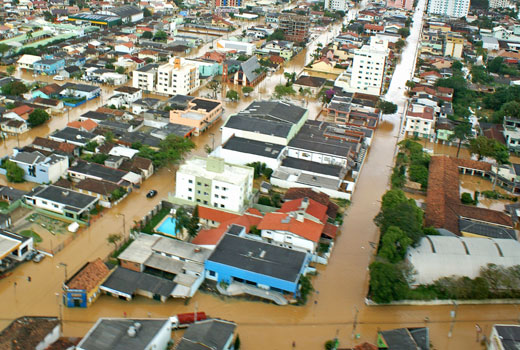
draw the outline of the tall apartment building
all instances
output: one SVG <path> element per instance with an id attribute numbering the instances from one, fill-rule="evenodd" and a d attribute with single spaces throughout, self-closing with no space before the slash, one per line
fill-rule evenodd
<path id="1" fill-rule="evenodd" d="M 511 8 L 515 6 L 508 0 L 489 0 L 489 7 L 492 8 Z"/>
<path id="2" fill-rule="evenodd" d="M 324 8 L 333 11 L 342 11 L 347 12 L 349 8 L 349 1 L 347 0 L 325 0 Z"/>
<path id="3" fill-rule="evenodd" d="M 184 59 L 179 57 L 175 57 L 170 59 L 169 63 L 159 66 L 157 70 L 157 82 L 155 91 L 162 94 L 173 95 L 180 94 L 187 95 L 195 91 L 200 85 L 199 72 L 196 65 L 186 63 Z"/>
<path id="4" fill-rule="evenodd" d="M 284 31 L 285 39 L 290 41 L 297 42 L 302 42 L 307 40 L 309 36 L 310 18 L 306 16 L 294 14 L 284 14 L 279 17 L 279 28 Z"/>
<path id="5" fill-rule="evenodd" d="M 428 4 L 428 14 L 436 14 L 444 16 L 453 17 L 457 18 L 466 17 L 468 13 L 470 5 L 470 0 L 430 0 Z"/>
<path id="6" fill-rule="evenodd" d="M 176 175 L 176 198 L 195 204 L 203 205 L 235 212 L 241 212 L 245 207 L 252 195 L 254 173 L 254 169 L 250 167 L 225 163 L 224 159 L 211 157 L 206 158 L 198 157 L 193 157 L 180 166 Z"/>
<path id="7" fill-rule="evenodd" d="M 359 49 L 355 50 L 354 55 L 351 79 L 350 82 L 350 91 L 355 92 L 359 92 L 372 95 L 378 95 L 380 94 L 383 81 L 385 74 L 386 59 L 389 53 L 388 42 L 383 39 L 379 39 L 372 35 L 370 45 L 364 45 Z"/>
<path id="8" fill-rule="evenodd" d="M 404 9 L 407 10 L 412 10 L 414 1 L 412 0 L 387 0 L 386 3 L 386 5 L 387 7 Z"/>
<path id="9" fill-rule="evenodd" d="M 155 87 L 157 79 L 157 70 L 160 64 L 148 64 L 138 69 L 133 71 L 133 76 L 132 85 L 134 88 L 138 88 L 146 92 L 150 92 L 155 91 Z"/>
<path id="10" fill-rule="evenodd" d="M 242 0 L 213 0 L 213 7 L 242 7 Z"/>

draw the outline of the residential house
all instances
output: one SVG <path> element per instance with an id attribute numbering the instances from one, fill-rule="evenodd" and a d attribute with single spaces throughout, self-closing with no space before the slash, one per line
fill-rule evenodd
<path id="1" fill-rule="evenodd" d="M 39 97 L 47 99 L 58 97 L 61 92 L 62 90 L 63 92 L 63 87 L 57 84 L 53 83 L 40 88 L 41 89 L 33 90 L 32 93 L 32 97 L 35 98 Z"/>
<path id="2" fill-rule="evenodd" d="M 116 318 L 100 318 L 81 340 L 75 349 L 78 350 L 98 350 L 102 349 L 121 350 L 139 350 L 166 349 L 171 340 L 171 322 L 168 318 L 164 319 L 138 319 Z"/>
<path id="3" fill-rule="evenodd" d="M 21 349 L 30 349 L 41 350 L 46 349 L 53 343 L 59 339 L 61 334 L 61 323 L 58 317 L 32 316 L 23 316 L 17 318 L 11 322 L 0 333 L 0 348 L 5 349 L 12 349 L 15 345 Z"/>
<path id="4" fill-rule="evenodd" d="M 65 60 L 63 59 L 57 58 L 59 59 L 44 59 L 37 61 L 33 63 L 33 69 L 36 74 L 54 75 L 58 73 L 59 71 L 65 67 Z"/>
<path id="5" fill-rule="evenodd" d="M 230 60 L 226 60 L 223 65 L 222 78 L 223 80 L 236 85 L 247 86 L 253 87 L 257 85 L 265 78 L 266 74 L 260 65 L 256 56 L 252 56 L 246 61 Z"/>
<path id="6" fill-rule="evenodd" d="M 488 343 L 487 350 L 499 350 L 503 349 L 510 350 L 520 347 L 520 325 L 510 324 L 494 324 L 492 328 Z"/>
<path id="7" fill-rule="evenodd" d="M 406 113 L 406 117 L 405 132 L 416 137 L 420 137 L 429 139 L 433 139 L 435 132 L 435 127 L 436 117 L 433 108 L 422 105 L 414 104 L 410 104 Z"/>
<path id="8" fill-rule="evenodd" d="M 62 86 L 63 89 L 60 93 L 60 95 L 65 96 L 73 96 L 81 98 L 85 98 L 86 100 L 90 100 L 99 97 L 101 94 L 101 88 L 98 86 L 89 85 L 83 84 L 67 83 Z"/>
<path id="9" fill-rule="evenodd" d="M 3 132 L 9 134 L 13 135 L 20 134 L 27 132 L 29 130 L 28 125 L 25 121 L 23 121 L 16 119 L 6 119 L 0 122 L 0 127 Z"/>
<path id="10" fill-rule="evenodd" d="M 194 135 L 197 136 L 202 132 L 209 128 L 222 117 L 223 111 L 222 103 L 220 101 L 204 98 L 194 98 L 189 101 L 186 108 L 181 110 L 179 109 L 174 109 L 170 111 L 170 123 L 188 126 L 195 129 Z"/>
<path id="11" fill-rule="evenodd" d="M 419 327 L 415 328 L 403 328 L 384 331 L 378 331 L 378 349 L 397 350 L 430 350 L 429 328 L 425 327 Z"/>
<path id="12" fill-rule="evenodd" d="M 205 275 L 207 279 L 216 281 L 218 283 L 224 283 L 228 286 L 235 286 L 248 294 L 248 286 L 255 295 L 270 299 L 281 304 L 287 303 L 284 295 L 299 296 L 299 285 L 300 277 L 305 274 L 306 269 L 310 260 L 310 256 L 304 252 L 290 249 L 226 233 L 205 263 Z"/>
<path id="13" fill-rule="evenodd" d="M 91 209 L 93 209 L 98 201 L 96 197 L 86 195 L 70 190 L 65 189 L 51 185 L 43 185 L 34 188 L 24 196 L 24 202 L 28 205 L 52 213 L 57 213 L 68 219 L 76 221 L 84 220 L 85 216 L 88 216 Z"/>
<path id="14" fill-rule="evenodd" d="M 196 90 L 200 85 L 199 72 L 196 65 L 191 64 L 187 64 L 184 62 L 184 58 L 178 57 L 174 57 L 170 59 L 169 63 L 162 65 L 157 68 L 157 83 L 155 86 L 155 91 L 161 94 L 171 95 L 180 94 L 188 95 Z"/>
<path id="15" fill-rule="evenodd" d="M 324 78 L 302 75 L 294 82 L 293 87 L 296 91 L 301 91 L 305 89 L 309 90 L 311 96 L 317 96 L 323 87 L 326 81 Z"/>
<path id="16" fill-rule="evenodd" d="M 205 205 L 223 209 L 234 212 L 241 212 L 251 199 L 252 193 L 254 168 L 226 163 L 223 158 L 210 158 L 195 157 L 188 160 L 178 168 L 176 175 L 176 191 L 175 198 L 187 203 Z"/>
<path id="17" fill-rule="evenodd" d="M 102 180 L 110 182 L 117 185 L 128 187 L 132 184 L 138 184 L 142 182 L 141 176 L 137 174 L 116 169 L 103 165 L 95 163 L 87 162 L 83 160 L 77 160 L 68 170 L 68 174 L 72 179 L 73 181 L 77 182 L 88 178 L 96 180 Z"/>
<path id="18" fill-rule="evenodd" d="M 19 262 L 23 261 L 27 258 L 30 253 L 34 251 L 34 242 L 32 237 L 25 237 L 9 231 L 2 229 L 0 231 L 0 263 L 6 256 Z"/>
<path id="19" fill-rule="evenodd" d="M 135 156 L 131 159 L 123 161 L 119 168 L 121 170 L 127 171 L 135 173 L 140 174 L 143 179 L 148 179 L 154 173 L 154 169 L 153 162 L 149 159 L 137 156 Z"/>
<path id="20" fill-rule="evenodd" d="M 85 308 L 89 306 L 98 298 L 101 293 L 99 288 L 103 282 L 107 279 L 110 274 L 110 271 L 100 258 L 99 258 L 91 262 L 88 262 L 68 280 L 63 284 L 64 296 L 64 304 L 68 307 L 78 307 Z"/>
<path id="21" fill-rule="evenodd" d="M 121 190 L 121 186 L 120 186 L 108 181 L 100 180 L 90 178 L 86 178 L 73 185 L 75 189 L 80 193 L 86 194 L 92 196 L 97 197 L 99 201 L 99 205 L 108 208 L 112 207 L 113 196 L 115 191 Z"/>
<path id="22" fill-rule="evenodd" d="M 133 88 L 138 88 L 146 92 L 150 92 L 155 91 L 157 80 L 157 72 L 160 64 L 148 64 L 132 72 L 133 76 L 132 83 Z"/>
<path id="23" fill-rule="evenodd" d="M 41 61 L 41 57 L 39 56 L 24 54 L 18 59 L 17 64 L 19 70 L 23 72 L 32 71 L 34 70 L 34 64 L 37 62 Z"/>
<path id="24" fill-rule="evenodd" d="M 37 151 L 33 152 L 28 152 L 20 151 L 15 148 L 13 151 L 13 155 L 9 157 L 9 160 L 17 164 L 24 172 L 24 179 L 27 181 L 43 184 L 52 183 L 56 182 L 60 177 L 66 173 L 69 165 L 69 158 L 63 155 L 53 154 L 46 156 Z M 5 169 L 0 169 L 0 173 L 5 172 Z"/>
<path id="25" fill-rule="evenodd" d="M 41 106 L 42 109 L 51 109 L 51 113 L 59 113 L 64 111 L 64 105 L 62 101 L 55 99 L 49 99 L 40 97 L 36 97 L 33 102 L 36 105 Z"/>
<path id="26" fill-rule="evenodd" d="M 286 146 L 272 143 L 259 141 L 235 136 L 230 136 L 218 149 L 215 154 L 229 162 L 234 164 L 243 165 L 256 162 L 265 163 L 268 168 L 274 169 L 278 168 L 286 152 L 285 153 Z"/>
<path id="27" fill-rule="evenodd" d="M 520 120 L 512 117 L 505 116 L 503 123 L 503 134 L 506 142 L 506 146 L 511 150 L 515 150 L 515 151 L 520 149 Z"/>
<path id="28" fill-rule="evenodd" d="M 236 328 L 236 323 L 218 319 L 208 319 L 191 324 L 190 324 L 180 340 L 176 346 L 176 350 L 193 350 L 194 347 L 199 347 L 217 350 L 230 350 L 234 348 L 234 332 Z"/>
<path id="29" fill-rule="evenodd" d="M 114 93 L 121 96 L 124 103 L 124 105 L 131 106 L 136 101 L 140 99 L 142 99 L 142 89 L 126 86 L 124 86 L 114 89 Z"/>
<path id="30" fill-rule="evenodd" d="M 71 144 L 82 147 L 86 146 L 86 144 L 92 141 L 95 141 L 99 143 L 105 138 L 101 135 L 97 135 L 93 133 L 70 127 L 65 127 L 64 129 L 58 130 L 53 133 L 54 134 L 49 135 L 49 139 L 60 142 L 70 143 Z"/>

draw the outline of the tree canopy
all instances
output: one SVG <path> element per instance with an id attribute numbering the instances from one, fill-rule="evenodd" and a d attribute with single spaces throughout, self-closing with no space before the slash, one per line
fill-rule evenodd
<path id="1" fill-rule="evenodd" d="M 238 101 L 240 98 L 240 97 L 237 91 L 233 90 L 228 90 L 226 94 L 226 98 L 234 102 L 234 101 Z"/>
<path id="2" fill-rule="evenodd" d="M 153 150 L 150 146 L 144 145 L 139 148 L 139 156 L 152 160 L 155 167 L 161 167 L 177 163 L 183 160 L 186 154 L 190 152 L 196 145 L 191 140 L 171 134 L 159 143 L 159 150 Z"/>
<path id="3" fill-rule="evenodd" d="M 383 100 L 380 100 L 377 105 L 377 109 L 378 107 L 382 112 L 384 114 L 393 114 L 397 112 L 397 105 L 391 102 Z"/>
<path id="4" fill-rule="evenodd" d="M 4 161 L 4 166 L 6 170 L 6 176 L 8 181 L 11 182 L 16 183 L 20 183 L 25 181 L 24 178 L 25 173 L 23 169 L 19 167 L 16 163 L 9 160 Z"/>
<path id="5" fill-rule="evenodd" d="M 30 112 L 28 119 L 28 123 L 31 128 L 34 127 L 38 126 L 45 123 L 46 121 L 50 119 L 50 115 L 45 111 L 41 109 L 35 109 L 31 114 Z"/>
<path id="6" fill-rule="evenodd" d="M 13 96 L 18 96 L 23 94 L 27 92 L 28 90 L 27 86 L 21 82 L 19 81 L 13 81 L 4 85 L 1 89 L 2 95 Z"/>

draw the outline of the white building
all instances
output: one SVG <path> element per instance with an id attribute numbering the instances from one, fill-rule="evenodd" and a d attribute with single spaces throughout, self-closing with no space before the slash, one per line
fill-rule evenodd
<path id="1" fill-rule="evenodd" d="M 499 50 L 499 43 L 497 38 L 490 36 L 482 36 L 481 38 L 483 45 L 483 49 L 485 49 L 489 51 L 495 51 Z"/>
<path id="2" fill-rule="evenodd" d="M 466 17 L 468 13 L 470 5 L 470 0 L 430 0 L 428 3 L 428 8 L 427 10 L 428 14 L 435 14 L 444 16 L 453 17 L 457 18 Z"/>
<path id="3" fill-rule="evenodd" d="M 491 264 L 507 267 L 520 265 L 520 242 L 512 239 L 506 239 L 471 237 L 433 236 L 427 236 L 422 238 L 418 246 L 414 248 L 409 248 L 407 255 L 407 259 L 412 265 L 416 272 L 415 277 L 415 284 L 429 284 L 443 277 L 454 276 L 466 276 L 470 278 L 474 278 L 478 276 L 481 268 Z"/>
<path id="4" fill-rule="evenodd" d="M 87 333 L 76 347 L 77 350 L 121 349 L 143 350 L 166 349 L 168 344 L 171 340 L 171 323 L 169 319 L 142 319 L 100 318 L 92 328 Z"/>
<path id="5" fill-rule="evenodd" d="M 252 43 L 236 41 L 228 40 L 218 40 L 216 43 L 216 47 L 215 47 L 217 51 L 233 51 L 242 52 L 246 54 L 247 55 L 252 55 L 255 49 L 256 49 L 256 45 Z"/>
<path id="6" fill-rule="evenodd" d="M 406 116 L 405 132 L 410 136 L 426 138 L 430 139 L 434 137 L 435 133 L 435 128 L 434 128 L 436 119 L 433 108 L 427 106 L 416 104 L 411 104 L 408 108 Z"/>
<path id="7" fill-rule="evenodd" d="M 32 71 L 34 68 L 34 63 L 40 61 L 41 57 L 39 56 L 24 54 L 17 60 L 18 69 L 24 71 Z"/>
<path id="8" fill-rule="evenodd" d="M 157 81 L 157 72 L 159 65 L 157 64 L 149 64 L 138 69 L 133 71 L 133 78 L 132 85 L 134 88 L 138 88 L 146 92 L 150 92 L 155 90 L 155 86 Z"/>
<path id="9" fill-rule="evenodd" d="M 197 66 L 193 64 L 187 64 L 183 58 L 175 57 L 170 59 L 169 63 L 159 66 L 157 70 L 157 82 L 155 87 L 155 91 L 161 94 L 174 95 L 179 94 L 188 95 L 196 90 L 200 86 L 199 71 Z"/>
<path id="10" fill-rule="evenodd" d="M 6 257 L 12 258 L 18 261 L 22 261 L 26 259 L 27 255 L 34 250 L 33 242 L 33 238 L 31 237 L 28 238 L 8 231 L 0 230 L 0 262 Z"/>
<path id="11" fill-rule="evenodd" d="M 211 157 L 205 158 L 199 157 L 195 157 L 182 164 L 176 174 L 176 198 L 195 204 L 199 204 L 227 210 L 235 212 L 241 212 L 247 204 L 252 196 L 254 169 L 250 167 L 225 163 L 224 159 Z"/>
<path id="12" fill-rule="evenodd" d="M 342 11 L 347 12 L 349 8 L 349 1 L 345 0 L 325 0 L 325 3 L 324 8 L 333 11 Z"/>
<path id="13" fill-rule="evenodd" d="M 380 94 L 385 73 L 385 67 L 386 59 L 389 53 L 388 44 L 386 40 L 371 37 L 370 45 L 364 45 L 359 49 L 355 50 L 350 85 L 350 90 L 353 92 L 359 92 L 367 94 L 376 95 Z"/>
<path id="14" fill-rule="evenodd" d="M 514 8 L 514 5 L 508 0 L 490 0 L 489 3 L 489 7 L 492 8 Z"/>

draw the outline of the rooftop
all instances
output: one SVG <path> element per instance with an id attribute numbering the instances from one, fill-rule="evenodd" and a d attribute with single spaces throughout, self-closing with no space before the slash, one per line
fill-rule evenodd
<path id="1" fill-rule="evenodd" d="M 0 350 L 25 349 L 36 349 L 37 345 L 45 339 L 47 335 L 53 331 L 55 327 L 59 326 L 59 318 L 53 317 L 24 316 L 18 318 L 9 324 L 0 334 Z"/>
<path id="2" fill-rule="evenodd" d="M 88 162 L 80 160 L 74 165 L 68 168 L 70 172 L 73 172 L 83 174 L 105 180 L 114 183 L 118 184 L 123 178 L 127 173 L 127 172 L 112 168 L 96 163 Z"/>
<path id="3" fill-rule="evenodd" d="M 220 172 L 208 169 L 208 165 L 209 161 L 214 162 L 224 162 L 223 159 L 215 158 L 211 158 L 193 157 L 180 166 L 178 172 L 198 176 L 203 178 L 215 180 L 238 185 L 243 183 L 252 173 L 253 169 L 249 167 L 230 164 L 225 162 Z"/>
<path id="4" fill-rule="evenodd" d="M 127 269 L 118 266 L 116 269 L 103 284 L 101 288 L 106 291 L 117 291 L 132 297 L 137 289 L 149 292 L 153 294 L 158 294 L 166 297 L 170 296 L 177 284 L 170 280 L 152 275 Z"/>
<path id="5" fill-rule="evenodd" d="M 201 321 L 190 325 L 177 345 L 176 350 L 186 350 L 209 349 L 224 349 L 230 337 L 232 337 L 236 328 L 236 324 L 231 322 L 215 319 L 211 319 L 207 320 Z"/>
<path id="6" fill-rule="evenodd" d="M 280 154 L 285 147 L 286 146 L 264 142 L 233 136 L 227 140 L 227 142 L 221 147 L 224 149 L 239 152 L 258 155 L 259 156 L 277 159 L 280 155 Z"/>
<path id="7" fill-rule="evenodd" d="M 98 259 L 88 263 L 81 269 L 71 278 L 65 283 L 69 289 L 77 289 L 82 290 L 91 291 L 99 285 L 108 276 L 110 272 L 107 266 L 103 262 L 99 257 Z"/>
<path id="8" fill-rule="evenodd" d="M 291 282 L 297 282 L 306 260 L 306 253 L 265 243 L 258 241 L 227 234 L 226 233 L 211 255 L 208 260 L 241 269 L 283 280 Z"/>
<path id="9" fill-rule="evenodd" d="M 520 325 L 493 325 L 496 331 L 505 350 L 518 350 L 520 346 Z"/>
<path id="10" fill-rule="evenodd" d="M 40 186 L 36 187 L 27 194 L 26 193 L 25 197 L 36 197 L 48 200 L 52 202 L 60 203 L 66 205 L 70 210 L 75 209 L 82 210 L 96 202 L 98 198 L 83 194 L 51 185 L 47 186 Z"/>

